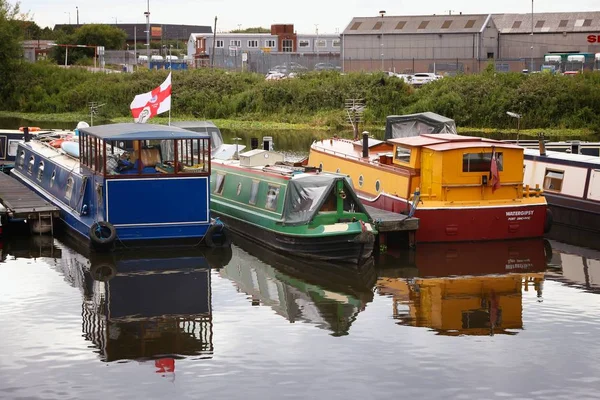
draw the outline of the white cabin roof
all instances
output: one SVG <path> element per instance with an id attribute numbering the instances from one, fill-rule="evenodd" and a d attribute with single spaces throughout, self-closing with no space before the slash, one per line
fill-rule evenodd
<path id="1" fill-rule="evenodd" d="M 546 151 L 546 157 L 553 159 L 562 160 L 581 162 L 587 163 L 595 165 L 600 166 L 600 157 L 596 156 L 578 154 L 566 153 L 564 152 Z M 539 157 L 540 155 L 539 149 L 528 149 L 524 149 L 524 154 L 526 155 Z"/>

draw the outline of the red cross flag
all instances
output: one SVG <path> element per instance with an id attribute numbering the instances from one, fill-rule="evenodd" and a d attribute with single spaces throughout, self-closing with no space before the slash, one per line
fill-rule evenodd
<path id="1" fill-rule="evenodd" d="M 136 123 L 146 123 L 151 118 L 157 115 L 170 110 L 171 108 L 171 72 L 166 79 L 160 86 L 149 92 L 138 95 L 136 95 L 130 106 L 132 114 Z"/>

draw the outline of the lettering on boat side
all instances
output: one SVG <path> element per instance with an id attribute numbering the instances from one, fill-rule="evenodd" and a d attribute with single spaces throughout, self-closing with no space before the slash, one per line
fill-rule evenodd
<path id="1" fill-rule="evenodd" d="M 530 259 L 509 259 L 505 267 L 506 270 L 523 269 L 528 269 L 533 267 L 533 264 Z"/>
<path id="2" fill-rule="evenodd" d="M 508 216 L 508 221 L 513 221 L 530 220 L 534 213 L 534 210 L 529 210 L 525 211 L 507 211 L 506 213 L 507 218 Z"/>

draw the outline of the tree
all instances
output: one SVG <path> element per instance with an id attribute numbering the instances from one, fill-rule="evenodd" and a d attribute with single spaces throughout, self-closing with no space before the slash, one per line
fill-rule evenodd
<path id="1" fill-rule="evenodd" d="M 122 49 L 125 43 L 126 37 L 126 33 L 122 30 L 111 25 L 93 24 L 83 25 L 77 29 L 72 33 L 62 30 L 55 31 L 57 44 L 72 45 L 102 46 L 108 49 Z M 68 61 L 69 64 L 75 64 L 82 60 L 86 59 L 91 60 L 95 55 L 95 50 L 92 48 L 69 48 Z M 57 46 L 53 51 L 51 57 L 59 63 L 62 63 L 65 58 L 65 47 L 61 46 Z"/>
<path id="2" fill-rule="evenodd" d="M 10 90 L 14 76 L 19 65 L 23 60 L 23 49 L 21 43 L 22 33 L 18 19 L 24 17 L 20 12 L 19 2 L 12 5 L 5 0 L 0 0 L 0 100 L 10 94 Z"/>

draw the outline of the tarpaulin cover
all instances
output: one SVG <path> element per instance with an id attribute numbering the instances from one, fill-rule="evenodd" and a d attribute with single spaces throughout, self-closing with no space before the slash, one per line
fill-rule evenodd
<path id="1" fill-rule="evenodd" d="M 283 223 L 287 225 L 302 225 L 310 222 L 328 199 L 329 195 L 333 192 L 336 197 L 336 183 L 341 180 L 344 185 L 344 192 L 346 196 L 344 202 L 346 211 L 346 204 L 354 204 L 354 212 L 367 214 L 362 204 L 358 199 L 352 187 L 351 181 L 340 175 L 328 174 L 321 174 L 317 175 L 308 175 L 295 177 L 288 182 L 283 214 Z"/>
<path id="2" fill-rule="evenodd" d="M 390 139 L 401 138 L 416 136 L 423 134 L 448 133 L 453 134 L 457 134 L 455 121 L 435 113 L 429 112 L 399 116 L 387 116 L 385 138 L 386 140 Z"/>

